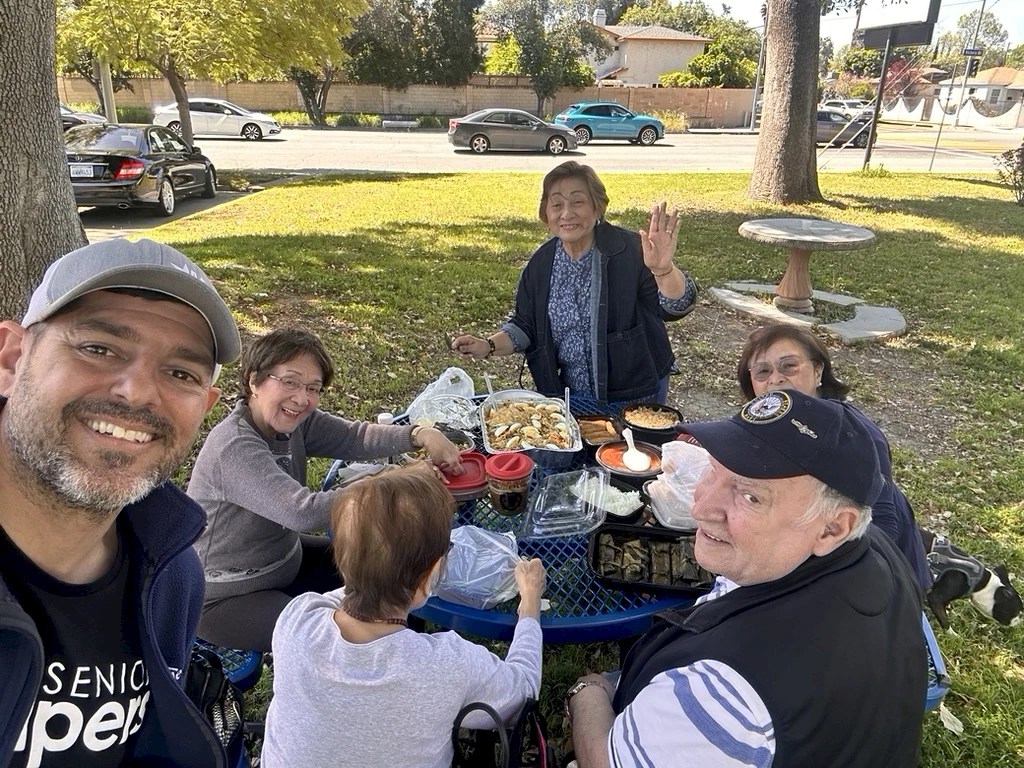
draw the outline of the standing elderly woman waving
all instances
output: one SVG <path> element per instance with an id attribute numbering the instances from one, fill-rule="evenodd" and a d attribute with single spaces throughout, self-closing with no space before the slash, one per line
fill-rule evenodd
<path id="1" fill-rule="evenodd" d="M 548 395 L 559 394 L 567 386 L 576 394 L 611 403 L 642 399 L 665 402 L 674 357 L 664 322 L 681 318 L 693 308 L 697 291 L 695 283 L 672 262 L 678 236 L 678 211 L 666 212 L 665 202 L 653 207 L 648 230 L 637 233 L 608 223 L 603 219 L 609 200 L 605 187 L 592 168 L 570 160 L 554 168 L 543 180 L 538 216 L 553 236 L 535 251 L 520 275 L 513 314 L 498 332 L 485 339 L 463 334 L 454 340 L 453 349 L 467 359 L 524 353 L 537 390 Z"/>

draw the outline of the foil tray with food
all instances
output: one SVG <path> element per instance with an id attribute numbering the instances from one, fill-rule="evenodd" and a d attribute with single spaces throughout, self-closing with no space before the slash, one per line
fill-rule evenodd
<path id="1" fill-rule="evenodd" d="M 588 565 L 600 582 L 606 586 L 618 589 L 696 595 L 706 593 L 715 577 L 698 564 L 694 556 L 694 534 L 660 530 L 649 526 L 636 526 L 617 524 L 604 524 L 590 535 L 588 558 Z"/>
<path id="2" fill-rule="evenodd" d="M 489 453 L 537 449 L 558 452 L 576 452 L 583 448 L 578 424 L 561 399 L 548 397 L 526 390 L 506 390 L 495 392 L 480 404 L 480 419 L 483 426 L 482 433 L 485 450 Z"/>

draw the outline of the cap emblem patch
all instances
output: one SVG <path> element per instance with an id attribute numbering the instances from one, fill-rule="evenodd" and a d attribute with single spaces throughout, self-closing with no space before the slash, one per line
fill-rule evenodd
<path id="1" fill-rule="evenodd" d="M 784 391 L 772 391 L 761 395 L 744 405 L 740 412 L 741 419 L 754 424 L 765 424 L 777 421 L 785 416 L 792 409 L 792 398 Z"/>

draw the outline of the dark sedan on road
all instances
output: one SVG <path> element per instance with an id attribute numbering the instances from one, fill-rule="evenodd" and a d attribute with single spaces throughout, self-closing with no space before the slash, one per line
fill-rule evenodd
<path id="1" fill-rule="evenodd" d="M 449 121 L 448 141 L 456 148 L 467 148 L 478 154 L 486 153 L 489 149 L 504 150 L 545 151 L 557 156 L 567 150 L 574 150 L 577 146 L 577 136 L 571 129 L 545 122 L 526 112 L 512 109 L 486 109 Z"/>
<path id="2" fill-rule="evenodd" d="M 169 129 L 157 126 L 133 127 L 118 125 L 82 125 L 68 130 L 65 134 L 66 155 L 76 202 L 80 206 L 115 206 L 119 208 L 151 208 L 157 215 L 168 216 L 173 214 L 178 199 L 197 193 L 205 198 L 214 198 L 216 191 L 216 171 L 210 160 L 195 147 L 190 147 Z"/>
<path id="3" fill-rule="evenodd" d="M 858 148 L 867 148 L 870 132 L 870 120 L 850 119 L 838 111 L 818 109 L 817 116 L 816 140 L 818 144 L 834 144 L 845 145 L 849 143 Z"/>

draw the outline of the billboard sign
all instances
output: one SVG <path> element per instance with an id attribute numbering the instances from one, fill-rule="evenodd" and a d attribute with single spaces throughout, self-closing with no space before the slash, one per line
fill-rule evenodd
<path id="1" fill-rule="evenodd" d="M 936 23 L 941 0 L 865 0 L 859 16 L 858 29 L 867 29 L 881 27 L 891 27 L 905 24 Z"/>

